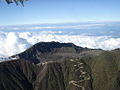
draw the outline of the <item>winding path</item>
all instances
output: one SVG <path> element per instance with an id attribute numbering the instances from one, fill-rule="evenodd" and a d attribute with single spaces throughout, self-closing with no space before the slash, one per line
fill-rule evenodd
<path id="1" fill-rule="evenodd" d="M 76 87 L 81 88 L 83 90 L 85 90 L 85 87 L 82 85 L 78 85 L 84 83 L 85 81 L 89 81 L 91 79 L 89 73 L 83 69 L 86 67 L 84 67 L 84 63 L 81 63 L 80 60 L 79 62 L 77 58 L 76 60 L 70 59 L 71 62 L 75 62 L 78 63 L 73 65 L 74 67 L 78 67 L 79 68 L 75 69 L 75 72 L 79 71 L 80 73 L 80 77 L 79 75 L 80 80 L 76 81 L 77 80 L 73 80 L 69 81 L 69 84 L 71 84 Z M 82 78 L 84 79 L 81 79 Z"/>

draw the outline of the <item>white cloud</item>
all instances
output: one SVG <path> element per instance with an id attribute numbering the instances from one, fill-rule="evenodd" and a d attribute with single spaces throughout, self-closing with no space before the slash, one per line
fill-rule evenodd
<path id="1" fill-rule="evenodd" d="M 52 41 L 67 42 L 65 43 L 70 42 L 71 42 L 79 46 L 91 48 L 97 48 L 95 49 L 99 48 L 107 50 L 115 49 L 116 48 L 120 48 L 120 38 L 115 38 L 108 36 L 90 36 L 82 34 L 80 35 L 76 35 L 60 34 L 57 33 L 65 33 L 60 31 L 55 32 L 51 31 L 40 31 L 38 32 L 0 32 L 0 56 L 7 56 L 5 57 L 9 56 L 19 53 L 25 50 L 36 43 L 43 41 L 45 42 Z"/>
<path id="2" fill-rule="evenodd" d="M 31 46 L 31 44 L 27 42 L 27 40 L 23 38 L 19 37 L 19 34 L 14 32 L 9 32 L 11 33 L 2 33 L 2 35 L 0 37 L 0 56 L 8 56 L 13 55 L 17 53 L 21 52 L 27 48 Z"/>
<path id="3" fill-rule="evenodd" d="M 35 25 L 29 26 L 30 25 L 26 26 L 28 25 L 24 26 L 20 27 L 22 26 L 0 26 L 0 30 L 15 30 L 13 31 L 18 30 L 36 30 L 40 29 L 38 30 L 49 29 L 83 29 L 96 28 L 100 27 L 107 26 L 107 24 L 97 23 L 87 23 L 89 24 L 85 23 L 87 24 L 79 24 L 75 25 L 75 24 L 68 25 L 62 24 L 57 24 L 59 25 L 55 24 L 49 25 L 50 24 L 46 25 L 42 24 L 44 25 L 40 24 L 42 25 L 37 25 L 37 26 Z"/>

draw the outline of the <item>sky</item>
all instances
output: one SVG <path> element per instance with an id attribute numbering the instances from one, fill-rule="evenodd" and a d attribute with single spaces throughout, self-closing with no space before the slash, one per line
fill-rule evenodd
<path id="1" fill-rule="evenodd" d="M 49 42 L 53 41 L 65 43 L 73 43 L 78 46 L 83 47 L 85 47 L 95 49 L 112 50 L 118 48 L 120 48 L 120 22 L 101 22 L 97 23 L 95 22 L 93 23 L 78 23 L 52 24 L 45 24 L 31 25 L 27 25 L 9 26 L 1 26 L 0 29 L 0 57 L 8 57 L 22 52 L 31 47 L 35 44 L 41 42 Z"/>
<path id="2" fill-rule="evenodd" d="M 20 3 L 17 7 L 14 3 L 9 5 L 1 0 L 0 3 L 0 57 L 8 57 L 12 55 L 20 53 L 29 48 L 33 45 L 39 42 L 49 42 L 53 41 L 65 43 L 73 43 L 78 46 L 90 48 L 95 49 L 112 50 L 120 47 L 120 0 L 30 0 L 24 3 L 24 8 Z"/>
<path id="3" fill-rule="evenodd" d="M 97 21 L 120 21 L 120 0 L 30 0 L 24 3 L 25 5 L 23 8 L 22 5 L 17 6 L 14 4 L 6 5 L 8 4 L 2 1 L 4 0 L 1 0 L 0 3 L 0 25 L 14 25 L 27 24 L 31 24 L 48 23 L 59 23 L 72 22 Z"/>

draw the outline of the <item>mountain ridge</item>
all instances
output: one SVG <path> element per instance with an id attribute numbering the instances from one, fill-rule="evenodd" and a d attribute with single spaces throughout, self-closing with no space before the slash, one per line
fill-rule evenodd
<path id="1" fill-rule="evenodd" d="M 93 50 L 98 50 L 96 49 L 92 49 L 84 48 L 77 46 L 72 43 L 62 43 L 56 42 L 52 41 L 54 42 L 40 42 L 34 45 L 25 51 L 19 54 L 12 56 L 13 57 L 17 57 L 27 60 L 29 60 L 37 64 L 38 63 L 42 61 L 44 59 L 42 58 L 48 57 L 45 55 L 50 55 L 50 56 L 57 53 L 57 52 L 60 53 L 69 53 L 67 54 L 72 53 L 79 53 L 84 51 Z M 48 58 L 45 60 L 48 60 L 49 56 Z"/>
<path id="2" fill-rule="evenodd" d="M 76 51 L 73 47 L 75 47 L 72 43 L 71 45 L 72 45 L 72 50 L 71 47 L 65 47 L 54 49 L 50 49 L 49 47 L 51 46 L 45 46 L 45 52 L 43 52 L 39 55 L 43 55 L 40 59 L 44 59 L 37 63 L 33 62 L 30 60 L 26 60 L 26 58 L 19 58 L 15 60 L 8 61 L 2 62 L 0 64 L 0 90 L 120 90 L 120 49 L 116 49 L 111 51 L 105 51 L 101 50 L 87 49 L 76 47 L 78 50 L 76 53 Z M 47 42 L 48 44 L 55 43 L 56 45 L 56 42 Z M 36 46 L 35 48 L 31 48 L 33 49 L 37 49 Z M 47 49 L 49 51 L 46 53 Z M 47 43 L 43 44 L 46 45 L 46 44 Z M 44 50 L 43 47 L 42 50 Z M 33 55 L 36 56 L 36 55 L 37 54 Z M 17 55 L 13 56 L 14 57 Z M 48 59 L 50 60 L 45 60 Z"/>

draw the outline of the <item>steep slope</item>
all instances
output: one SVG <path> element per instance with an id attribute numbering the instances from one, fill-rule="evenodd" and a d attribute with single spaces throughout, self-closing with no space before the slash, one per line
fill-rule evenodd
<path id="1" fill-rule="evenodd" d="M 42 47 L 40 43 L 39 43 L 31 48 L 26 51 L 22 53 L 17 55 L 19 59 L 9 61 L 1 62 L 0 65 L 0 90 L 120 90 L 120 49 L 116 49 L 111 51 L 95 50 L 83 48 L 78 47 L 73 44 L 64 44 L 53 42 L 51 43 L 42 43 Z M 41 62 L 39 63 L 35 63 L 34 59 L 38 60 Z M 39 54 L 41 58 L 37 58 L 38 52 L 41 54 Z"/>
<path id="2" fill-rule="evenodd" d="M 75 54 L 78 54 L 84 51 L 93 50 L 91 49 L 79 47 L 71 43 L 67 43 L 51 42 L 41 42 L 39 43 L 38 43 L 32 46 L 32 47 L 25 51 L 17 55 L 13 56 L 14 57 L 18 57 L 22 59 L 28 60 L 34 62 L 36 64 L 43 61 L 47 61 L 60 60 L 67 56 L 75 56 L 73 55 L 79 56 Z"/>
<path id="3" fill-rule="evenodd" d="M 17 60 L 6 62 L 1 63 L 0 66 L 0 73 L 1 71 L 0 78 L 0 90 L 79 90 L 77 89 L 82 90 L 88 89 L 86 90 L 92 90 L 92 82 L 91 75 L 90 71 L 88 67 L 85 63 L 85 62 L 80 59 L 70 58 L 66 58 L 66 60 L 58 62 L 54 61 L 50 61 L 42 63 L 36 64 L 34 64 L 30 62 L 22 60 Z M 82 67 L 79 67 L 80 66 Z"/>
<path id="4" fill-rule="evenodd" d="M 33 78 L 34 72 L 34 66 L 32 65 L 33 64 L 22 60 L 15 60 L 13 61 L 8 61 L 0 63 L 0 90 L 33 90 L 32 81 L 34 80 L 31 80 L 35 78 Z"/>
<path id="5" fill-rule="evenodd" d="M 98 56 L 93 58 L 92 63 L 91 70 L 92 68 L 93 83 L 94 90 L 120 90 L 120 50 L 114 50 L 116 51 L 107 52 L 107 51 Z"/>

